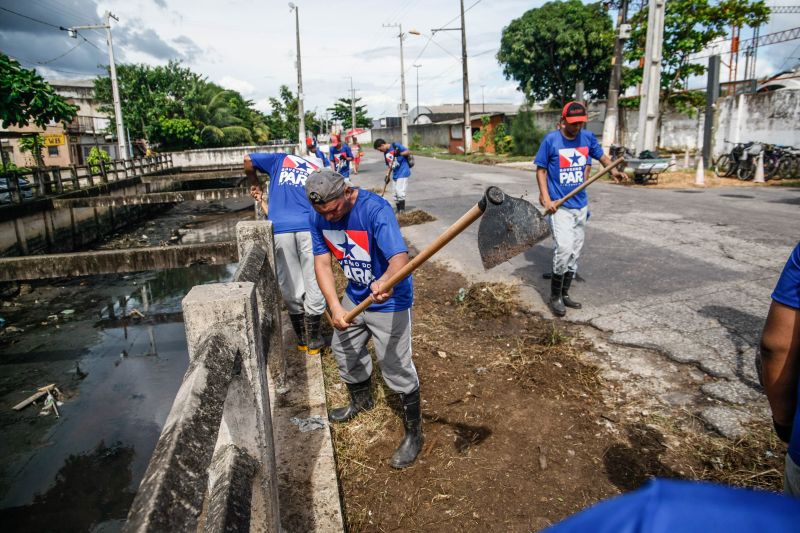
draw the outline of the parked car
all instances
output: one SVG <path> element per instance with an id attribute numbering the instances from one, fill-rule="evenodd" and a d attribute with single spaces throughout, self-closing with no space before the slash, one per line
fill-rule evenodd
<path id="1" fill-rule="evenodd" d="M 8 177 L 0 177 L 0 204 L 8 204 L 12 203 L 11 183 Z M 18 180 L 21 196 L 23 201 L 32 199 L 34 195 L 28 180 L 22 177 L 21 176 Z"/>

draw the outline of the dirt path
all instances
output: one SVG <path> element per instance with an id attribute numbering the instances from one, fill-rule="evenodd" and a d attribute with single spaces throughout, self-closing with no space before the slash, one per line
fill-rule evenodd
<path id="1" fill-rule="evenodd" d="M 374 378 L 378 407 L 347 424 L 333 427 L 337 463 L 349 531 L 536 531 L 607 497 L 636 488 L 653 476 L 707 479 L 779 490 L 783 450 L 765 423 L 753 428 L 744 440 L 734 442 L 708 434 L 696 418 L 677 408 L 654 406 L 632 388 L 606 377 L 594 363 L 610 357 L 579 336 L 577 327 L 537 317 L 519 308 L 508 285 L 470 285 L 463 277 L 428 263 L 415 274 L 414 341 L 415 363 L 420 373 L 426 445 L 416 465 L 398 473 L 387 464 L 403 433 L 395 398 Z M 342 404 L 347 396 L 329 352 L 323 357 L 329 406 Z"/>

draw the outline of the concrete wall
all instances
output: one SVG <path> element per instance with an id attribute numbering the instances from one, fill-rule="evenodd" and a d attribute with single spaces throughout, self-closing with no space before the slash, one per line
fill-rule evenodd
<path id="1" fill-rule="evenodd" d="M 799 89 L 784 89 L 775 91 L 722 98 L 717 101 L 717 113 L 713 152 L 717 154 L 729 151 L 732 143 L 752 141 L 791 146 L 800 146 L 800 93 Z"/>
<path id="2" fill-rule="evenodd" d="M 409 144 L 416 133 L 421 136 L 421 144 L 425 146 L 435 146 L 448 148 L 450 140 L 450 126 L 441 124 L 431 124 L 429 125 L 409 125 L 408 129 L 409 135 Z M 401 138 L 401 129 L 398 127 L 394 128 L 374 128 L 371 130 L 373 139 L 381 138 L 390 142 L 395 141 L 399 142 Z"/>
<path id="3" fill-rule="evenodd" d="M 217 167 L 232 166 L 241 167 L 245 155 L 256 152 L 267 153 L 274 153 L 281 152 L 294 153 L 297 145 L 290 145 L 260 146 L 251 146 L 216 148 L 212 148 L 193 150 L 178 152 L 172 152 L 173 160 L 173 166 L 182 168 L 203 167 Z"/>

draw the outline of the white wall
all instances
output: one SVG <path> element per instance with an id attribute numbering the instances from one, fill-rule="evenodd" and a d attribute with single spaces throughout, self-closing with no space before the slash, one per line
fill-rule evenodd
<path id="1" fill-rule="evenodd" d="M 260 146 L 251 146 L 216 148 L 211 148 L 176 152 L 172 152 L 173 162 L 173 166 L 186 168 L 195 167 L 203 167 L 230 166 L 241 167 L 245 155 L 258 152 L 265 153 L 276 153 L 281 152 L 294 153 L 296 149 L 295 143 L 288 145 Z"/>

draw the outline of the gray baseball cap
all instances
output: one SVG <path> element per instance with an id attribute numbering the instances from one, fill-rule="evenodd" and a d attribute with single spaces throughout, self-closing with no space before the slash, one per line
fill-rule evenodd
<path id="1" fill-rule="evenodd" d="M 323 168 L 319 172 L 315 172 L 308 175 L 305 186 L 308 199 L 313 204 L 323 204 L 338 198 L 343 194 L 346 188 L 346 184 L 342 175 L 328 168 Z"/>

